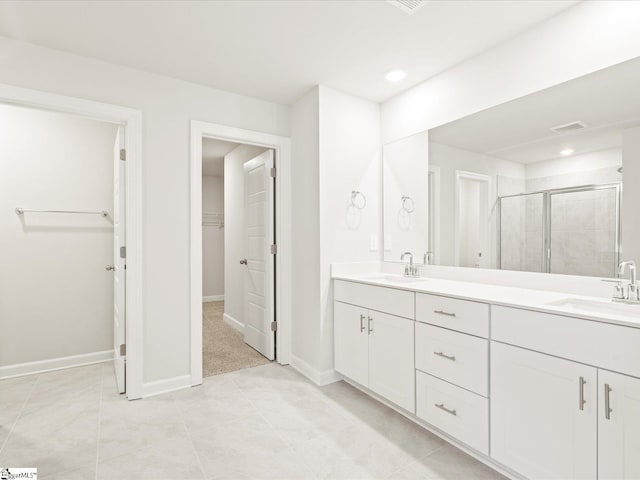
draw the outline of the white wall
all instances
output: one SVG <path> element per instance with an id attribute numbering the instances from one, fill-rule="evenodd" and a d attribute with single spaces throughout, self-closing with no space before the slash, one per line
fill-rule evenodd
<path id="1" fill-rule="evenodd" d="M 320 320 L 320 273 L 319 164 L 319 88 L 315 87 L 291 107 L 291 119 L 292 179 L 292 240 L 292 362 L 295 356 L 316 369 L 320 368 L 322 351 L 327 345 L 327 335 Z"/>
<path id="2" fill-rule="evenodd" d="M 115 125 L 49 112 L 0 105 L 0 252 L 0 366 L 52 359 L 113 349 L 113 273 L 105 270 L 105 266 L 113 263 L 113 222 L 100 216 L 32 213 L 19 216 L 13 211 L 17 207 L 40 209 L 104 210 L 113 213 L 113 148 L 116 132 Z"/>
<path id="3" fill-rule="evenodd" d="M 226 250 L 224 259 L 225 267 L 224 287 L 225 293 L 225 314 L 231 317 L 240 324 L 244 325 L 244 266 L 239 263 L 241 259 L 246 257 L 245 250 L 244 219 L 244 163 L 264 152 L 266 148 L 247 145 L 240 145 L 224 157 L 224 202 L 225 224 L 224 233 Z"/>
<path id="4" fill-rule="evenodd" d="M 525 178 L 525 169 L 524 165 L 519 164 L 494 157 L 441 144 L 429 142 L 429 159 L 430 165 L 440 166 L 440 196 L 439 200 L 440 218 L 440 232 L 435 232 L 439 237 L 440 252 L 438 264 L 454 266 L 455 262 L 455 182 L 456 171 L 474 172 L 492 177 L 489 197 L 491 204 L 489 233 L 490 237 L 490 258 L 485 260 L 494 269 L 496 265 L 496 228 L 495 201 L 497 197 L 497 176 L 503 176 L 515 178 Z"/>
<path id="5" fill-rule="evenodd" d="M 627 130 L 623 133 L 623 173 L 624 183 L 621 216 L 622 214 L 622 254 L 623 260 L 635 260 L 640 266 L 640 224 L 638 210 L 640 203 L 640 127 Z"/>
<path id="6" fill-rule="evenodd" d="M 287 107 L 137 70 L 0 37 L 0 82 L 18 86 L 131 107 L 143 111 L 143 236 L 144 382 L 149 382 L 186 375 L 190 371 L 189 212 L 189 122 L 194 119 L 285 136 L 289 135 L 289 119 Z"/>
<path id="7" fill-rule="evenodd" d="M 485 109 L 636 57 L 640 55 L 640 29 L 637 22 L 640 17 L 640 1 L 590 1 L 579 3 L 529 30 L 389 100 L 382 105 L 382 135 L 384 143 L 435 127 Z"/>
<path id="8" fill-rule="evenodd" d="M 322 351 L 320 372 L 333 368 L 333 297 L 330 268 L 332 263 L 345 262 L 374 261 L 380 259 L 381 237 L 380 209 L 381 205 L 381 167 L 380 108 L 378 104 L 320 86 L 319 91 L 319 172 L 320 238 L 320 328 Z M 351 190 L 360 190 L 367 195 L 367 207 L 359 212 L 360 217 L 356 224 L 350 221 Z M 370 241 L 372 234 L 378 237 L 378 250 L 370 251 Z"/>
<path id="9" fill-rule="evenodd" d="M 209 226 L 203 225 L 203 296 L 207 297 L 224 295 L 225 291 L 224 285 L 225 255 L 225 231 L 215 226 Z M 203 175 L 202 180 L 202 211 L 208 213 L 224 213 L 224 178 L 220 176 Z"/>

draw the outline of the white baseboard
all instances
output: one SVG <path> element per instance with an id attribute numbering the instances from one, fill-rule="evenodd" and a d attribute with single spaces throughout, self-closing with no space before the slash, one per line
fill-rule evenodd
<path id="1" fill-rule="evenodd" d="M 110 361 L 114 359 L 114 354 L 113 350 L 102 351 L 64 357 L 11 365 L 0 367 L 0 380 L 9 378 L 41 373 L 63 369 Z"/>
<path id="2" fill-rule="evenodd" d="M 244 333 L 244 324 L 238 321 L 238 320 L 231 316 L 225 313 L 224 315 L 223 313 L 223 320 L 229 325 L 241 333 Z"/>
<path id="3" fill-rule="evenodd" d="M 225 296 L 224 297 L 224 294 L 220 295 L 204 296 L 203 297 L 202 301 L 205 303 L 207 302 L 224 301 Z"/>
<path id="4" fill-rule="evenodd" d="M 343 379 L 342 375 L 332 369 L 323 371 L 319 371 L 314 368 L 305 361 L 291 354 L 290 359 L 290 366 L 319 386 L 322 386 L 337 382 Z"/>
<path id="5" fill-rule="evenodd" d="M 145 383 L 143 384 L 142 393 L 142 397 L 145 398 L 182 389 L 191 387 L 191 375 L 184 375 L 176 377 Z"/>

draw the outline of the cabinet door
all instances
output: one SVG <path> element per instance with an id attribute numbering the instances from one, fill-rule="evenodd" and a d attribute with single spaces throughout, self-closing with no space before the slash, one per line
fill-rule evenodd
<path id="1" fill-rule="evenodd" d="M 500 462 L 526 477 L 532 479 L 595 479 L 597 474 L 597 370 L 592 367 L 507 345 L 491 342 L 491 456 Z"/>
<path id="2" fill-rule="evenodd" d="M 367 322 L 367 309 L 339 302 L 334 302 L 334 328 L 335 368 L 339 373 L 364 386 L 368 386 L 368 345 Z"/>
<path id="3" fill-rule="evenodd" d="M 600 370 L 598 376 L 599 411 L 598 418 L 598 459 L 599 480 L 618 479 L 640 479 L 640 380 L 632 377 Z"/>
<path id="4" fill-rule="evenodd" d="M 415 413 L 415 377 L 414 354 L 414 322 L 403 318 L 377 312 L 369 311 L 369 388 L 383 397 L 410 412 Z"/>

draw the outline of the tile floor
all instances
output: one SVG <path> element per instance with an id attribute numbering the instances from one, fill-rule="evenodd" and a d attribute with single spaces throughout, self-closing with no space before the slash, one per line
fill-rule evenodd
<path id="1" fill-rule="evenodd" d="M 202 386 L 133 402 L 127 401 L 115 392 L 115 382 L 110 364 L 100 364 L 8 380 L 0 381 L 0 466 L 37 466 L 41 480 L 137 479 L 371 479 L 500 479 L 505 478 L 342 381 L 319 389 L 291 368 L 270 364 L 207 378 Z"/>

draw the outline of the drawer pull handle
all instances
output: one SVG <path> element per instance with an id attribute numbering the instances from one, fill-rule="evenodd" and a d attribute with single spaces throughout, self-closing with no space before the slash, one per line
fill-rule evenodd
<path id="1" fill-rule="evenodd" d="M 360 316 L 360 331 L 363 332 L 364 332 L 366 327 L 365 326 L 364 321 L 366 317 L 366 315 L 362 314 Z"/>
<path id="2" fill-rule="evenodd" d="M 580 410 L 584 410 L 584 405 L 586 404 L 586 400 L 584 398 L 584 385 L 587 383 L 583 376 L 579 377 L 579 408 Z"/>
<path id="3" fill-rule="evenodd" d="M 454 356 L 450 356 L 442 352 L 435 352 L 434 350 L 433 354 L 440 357 L 453 361 L 456 361 L 456 357 Z"/>
<path id="4" fill-rule="evenodd" d="M 605 384 L 604 387 L 605 399 L 604 397 L 605 403 L 605 418 L 610 421 L 612 411 L 613 411 L 610 407 L 610 392 L 614 390 L 608 385 L 610 384 Z"/>
<path id="5" fill-rule="evenodd" d="M 436 403 L 435 406 L 436 407 L 452 415 L 457 416 L 457 412 L 455 409 L 451 410 L 445 407 L 443 403 L 439 404 Z"/>
<path id="6" fill-rule="evenodd" d="M 434 310 L 434 313 L 441 315 L 449 316 L 452 317 L 456 317 L 456 314 L 454 313 L 446 312 L 442 310 Z"/>
<path id="7" fill-rule="evenodd" d="M 368 321 L 368 334 L 370 335 L 372 334 L 374 330 L 373 329 L 373 318 L 369 316 L 367 317 Z"/>

